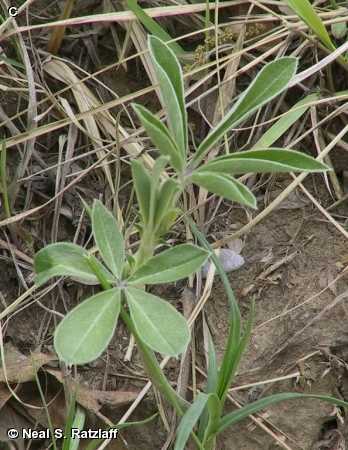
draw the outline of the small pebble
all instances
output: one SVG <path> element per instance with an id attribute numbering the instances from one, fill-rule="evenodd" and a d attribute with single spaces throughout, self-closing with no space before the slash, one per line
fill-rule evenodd
<path id="1" fill-rule="evenodd" d="M 242 267 L 245 263 L 244 258 L 239 254 L 233 250 L 229 249 L 221 249 L 218 256 L 223 268 L 226 273 L 236 270 Z M 201 270 L 202 272 L 202 278 L 206 278 L 212 263 L 209 259 L 203 266 Z"/>

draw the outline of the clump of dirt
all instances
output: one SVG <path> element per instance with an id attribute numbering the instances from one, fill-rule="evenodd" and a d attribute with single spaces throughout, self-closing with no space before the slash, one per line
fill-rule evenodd
<path id="1" fill-rule="evenodd" d="M 330 395 L 347 400 L 346 381 L 347 350 L 344 356 L 339 356 L 337 351 L 347 348 L 348 341 L 346 328 L 347 312 L 345 305 L 347 286 L 347 277 L 342 271 L 347 259 L 347 251 L 342 236 L 312 205 L 295 209 L 277 209 L 253 229 L 246 238 L 243 253 L 247 263 L 243 268 L 230 275 L 231 284 L 235 290 L 244 318 L 248 315 L 251 296 L 256 300 L 256 317 L 250 345 L 242 363 L 235 385 L 261 382 L 299 372 L 300 376 L 284 381 L 234 392 L 233 397 L 242 404 L 269 394 L 290 391 L 307 392 Z M 311 449 L 321 438 L 321 431 L 328 420 L 334 421 L 340 412 L 331 405 L 313 400 L 295 400 L 281 403 L 270 408 L 261 415 L 266 425 L 282 440 L 284 432 L 288 438 L 287 442 L 291 449 Z M 226 432 L 221 439 L 219 449 L 248 450 L 275 449 L 276 440 L 250 421 L 246 421 Z M 222 284 L 216 279 L 210 301 L 207 306 L 207 315 L 218 353 L 222 355 L 228 328 L 228 308 Z M 323 204 L 328 198 L 324 185 L 318 188 Z M 339 214 L 347 215 L 347 206 L 342 206 Z M 234 212 L 234 222 L 240 214 Z M 337 276 L 339 281 L 333 282 Z"/>
<path id="2" fill-rule="evenodd" d="M 266 382 L 253 388 L 232 391 L 233 400 L 243 404 L 273 393 L 292 391 L 326 394 L 348 400 L 348 387 L 346 367 L 348 360 L 345 298 L 343 294 L 347 291 L 347 278 L 343 271 L 347 261 L 347 251 L 342 242 L 342 235 L 301 195 L 287 200 L 246 235 L 242 253 L 246 261 L 245 267 L 228 275 L 239 302 L 243 318 L 247 319 L 250 309 L 250 301 L 253 296 L 256 303 L 256 315 L 251 341 L 233 387 L 251 383 Z M 311 400 L 294 400 L 277 404 L 256 416 L 280 441 L 284 440 L 292 450 L 308 449 L 320 449 L 320 443 L 325 441 L 326 431 L 341 433 L 340 416 L 342 411 L 322 402 Z M 78 370 L 80 379 L 95 389 L 130 391 L 140 391 L 146 380 L 141 361 L 135 349 L 131 363 L 122 361 L 130 339 L 120 322 L 106 354 L 92 364 Z M 42 307 L 34 305 L 12 317 L 6 336 L 23 351 L 36 348 L 44 340 L 43 349 L 51 350 L 50 337 L 55 325 L 46 317 L 44 327 L 38 317 L 42 315 Z M 278 448 L 276 439 L 249 419 L 223 433 L 218 442 L 218 450 L 273 450 Z M 228 327 L 228 308 L 223 286 L 216 276 L 211 297 L 206 306 L 206 315 L 220 359 L 224 350 Z M 162 447 L 168 435 L 159 418 L 148 425 L 122 433 L 130 448 L 145 449 Z M 240 208 L 234 208 L 214 222 L 214 236 L 219 238 L 245 223 L 245 214 Z M 157 288 L 153 291 L 180 308 L 181 283 Z M 153 414 L 156 408 L 152 393 L 137 409 L 131 420 L 141 420 Z M 68 311 L 74 306 L 78 298 L 85 297 L 86 292 L 70 288 L 68 282 L 62 289 Z M 116 423 L 126 409 L 106 408 L 105 415 Z M 316 194 L 320 196 L 323 204 L 330 202 L 324 183 L 316 185 Z M 174 360 L 166 369 L 169 378 L 175 383 L 179 364 Z M 288 379 L 268 384 L 267 380 L 291 375 Z M 341 217 L 347 215 L 348 208 L 343 204 L 338 211 Z M 197 361 L 202 357 L 203 351 L 198 338 Z M 287 182 L 283 178 L 276 189 L 284 188 Z M 46 303 L 46 307 L 57 309 L 55 304 Z M 312 183 L 307 181 L 307 189 L 313 190 Z M 59 301 L 61 313 L 66 311 Z M 226 409 L 235 408 L 230 402 Z"/>

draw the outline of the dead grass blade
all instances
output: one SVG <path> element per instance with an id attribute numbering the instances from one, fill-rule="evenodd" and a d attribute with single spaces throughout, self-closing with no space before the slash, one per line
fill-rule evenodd
<path id="1" fill-rule="evenodd" d="M 5 33 L 2 32 L 8 27 L 9 23 L 6 21 L 0 28 L 0 42 L 5 39 L 7 39 L 15 34 L 45 28 L 67 27 L 77 25 L 102 23 L 115 22 L 119 23 L 137 20 L 137 17 L 130 11 L 122 11 L 120 12 L 115 12 L 79 17 L 51 22 L 46 22 L 42 24 L 18 27 L 18 29 Z M 193 4 L 148 8 L 147 7 L 146 12 L 151 18 L 169 17 L 178 15 L 193 14 L 198 12 L 205 11 L 207 7 L 206 3 L 196 3 L 198 4 Z M 233 6 L 237 3 L 233 1 L 226 1 L 218 6 L 221 8 Z M 208 4 L 209 9 L 215 9 L 215 4 Z"/>
<path id="2" fill-rule="evenodd" d="M 99 103 L 94 95 L 84 83 L 77 83 L 79 80 L 73 71 L 63 61 L 57 60 L 51 60 L 44 65 L 44 70 L 52 77 L 67 85 L 73 84 L 72 91 L 78 107 L 79 111 L 83 113 L 99 105 Z M 95 116 L 89 115 L 84 121 L 86 127 L 85 134 L 91 139 L 99 157 L 103 159 L 106 155 L 102 147 L 102 140 L 97 122 L 98 115 Z M 112 177 L 107 161 L 103 165 L 103 169 L 107 178 L 111 192 L 114 194 L 114 189 Z M 62 102 L 62 106 L 69 117 L 74 121 L 74 114 L 70 108 L 69 112 L 68 105 L 70 104 Z M 76 126 L 80 127 L 77 121 L 74 122 Z"/>

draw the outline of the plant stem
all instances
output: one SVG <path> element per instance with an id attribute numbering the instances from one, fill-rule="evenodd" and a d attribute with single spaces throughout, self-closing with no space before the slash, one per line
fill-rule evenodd
<path id="1" fill-rule="evenodd" d="M 209 439 L 209 440 L 204 446 L 204 450 L 215 450 L 216 448 L 216 437 L 213 437 L 215 438 Z"/>
<path id="2" fill-rule="evenodd" d="M 131 319 L 123 307 L 121 309 L 121 316 L 129 331 L 133 334 L 139 350 L 142 356 L 145 367 L 152 382 L 159 390 L 170 404 L 173 406 L 178 415 L 182 416 L 187 406 L 187 402 L 179 396 L 170 384 L 164 374 L 157 360 L 153 351 L 146 346 L 139 337 Z"/>
<path id="3" fill-rule="evenodd" d="M 86 257 L 86 258 L 89 265 L 95 274 L 99 282 L 104 290 L 107 290 L 112 288 L 111 284 L 109 282 L 105 277 L 98 265 L 97 262 L 92 255 L 90 255 Z"/>
<path id="4" fill-rule="evenodd" d="M 219 373 L 217 389 L 216 393 L 220 399 L 222 407 L 226 399 L 229 387 L 232 382 L 240 361 L 241 355 L 241 317 L 240 310 L 227 276 L 219 260 L 205 237 L 198 229 L 194 222 L 188 217 L 184 218 L 189 224 L 193 233 L 202 246 L 211 252 L 211 258 L 214 263 L 222 281 L 228 300 L 230 308 L 229 315 L 230 320 L 229 333 Z"/>
<path id="5" fill-rule="evenodd" d="M 157 360 L 153 351 L 142 341 L 137 332 L 130 317 L 125 310 L 122 305 L 120 314 L 129 331 L 133 334 L 139 350 L 141 354 L 150 379 L 153 383 L 160 391 L 167 400 L 174 408 L 177 414 L 181 416 L 188 407 L 188 403 L 178 395 L 176 391 L 172 387 L 165 376 Z M 92 258 L 88 258 L 88 261 L 96 275 L 103 289 L 107 290 L 112 287 L 108 281 L 104 277 Z"/>
<path id="6" fill-rule="evenodd" d="M 152 231 L 148 232 L 147 232 L 146 228 L 141 238 L 141 240 L 139 248 L 135 256 L 136 262 L 134 269 L 134 271 L 136 270 L 147 261 L 147 260 L 153 256 L 155 248 L 154 236 Z"/>

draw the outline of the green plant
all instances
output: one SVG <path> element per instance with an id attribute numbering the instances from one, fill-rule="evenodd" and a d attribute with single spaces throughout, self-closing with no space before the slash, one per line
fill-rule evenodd
<path id="1" fill-rule="evenodd" d="M 309 0 L 287 0 L 287 3 L 296 14 L 309 28 L 323 45 L 331 52 L 335 52 L 336 47 L 329 34 L 322 20 Z M 331 31 L 333 35 L 336 39 L 341 39 L 345 37 L 347 30 L 347 26 L 345 22 L 331 24 Z M 345 66 L 347 63 L 347 56 L 339 56 L 336 60 Z M 333 9 L 337 9 L 337 4 L 333 1 L 331 5 Z"/>
<path id="2" fill-rule="evenodd" d="M 308 26 L 315 34 L 318 38 L 325 46 L 325 47 L 331 51 L 334 51 L 336 48 L 329 35 L 320 17 L 316 12 L 314 8 L 308 0 L 287 0 L 288 4 L 294 11 Z"/>
<path id="3" fill-rule="evenodd" d="M 160 153 L 151 171 L 138 160 L 131 161 L 132 176 L 139 207 L 139 245 L 134 254 L 127 252 L 123 235 L 116 220 L 98 199 L 91 208 L 85 205 L 91 219 L 94 238 L 102 262 L 81 246 L 63 242 L 49 245 L 38 252 L 35 257 L 36 282 L 39 286 L 55 276 L 69 276 L 83 283 L 99 283 L 104 290 L 82 302 L 65 317 L 55 331 L 54 344 L 60 359 L 69 364 L 84 364 L 96 358 L 104 351 L 113 335 L 119 315 L 135 339 L 150 378 L 182 419 L 177 431 L 176 450 L 184 449 L 190 434 L 200 449 L 210 450 L 214 448 L 217 434 L 231 424 L 272 403 L 290 398 L 297 398 L 299 394 L 282 394 L 263 399 L 226 416 L 222 415 L 226 396 L 251 333 L 252 313 L 243 333 L 239 309 L 226 275 L 205 238 L 190 219 L 186 219 L 200 245 L 181 244 L 160 252 L 156 251 L 179 214 L 179 196 L 193 183 L 231 200 L 255 208 L 256 200 L 252 192 L 233 176 L 251 172 L 283 172 L 296 171 L 319 172 L 329 170 L 326 165 L 298 151 L 276 148 L 261 148 L 225 155 L 204 163 L 206 155 L 231 128 L 239 124 L 257 110 L 286 89 L 296 71 L 297 58 L 284 57 L 265 65 L 231 110 L 200 144 L 193 156 L 189 156 L 187 116 L 181 68 L 173 51 L 159 39 L 152 36 L 149 40 L 149 48 L 166 110 L 168 128 L 158 117 L 142 106 L 134 103 L 133 107 L 147 133 Z M 145 286 L 172 282 L 189 276 L 198 271 L 208 257 L 212 258 L 223 281 L 230 307 L 230 329 L 222 364 L 218 369 L 212 338 L 210 341 L 210 351 L 206 393 L 200 393 L 191 405 L 174 390 L 161 370 L 154 352 L 176 357 L 185 350 L 190 340 L 189 328 L 183 316 L 164 300 L 145 291 Z M 327 401 L 346 406 L 345 402 L 325 397 Z M 173 175 L 169 177 L 164 172 L 169 164 L 173 170 Z"/>
<path id="4" fill-rule="evenodd" d="M 147 30 L 153 35 L 158 37 L 163 41 L 172 41 L 172 37 L 166 32 L 164 28 L 160 25 L 151 17 L 147 13 L 138 3 L 138 0 L 127 0 L 126 4 L 129 9 L 136 15 L 138 19 Z M 168 46 L 173 50 L 175 54 L 179 57 L 187 53 L 176 41 L 168 43 Z"/>

